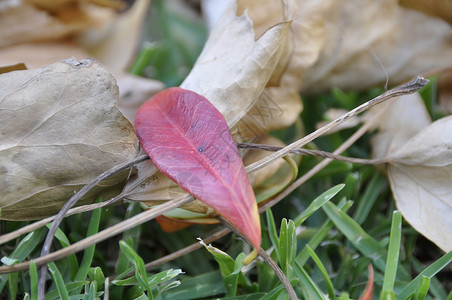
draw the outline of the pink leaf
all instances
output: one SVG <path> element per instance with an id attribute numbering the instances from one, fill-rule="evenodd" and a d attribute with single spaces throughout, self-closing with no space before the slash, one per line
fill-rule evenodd
<path id="1" fill-rule="evenodd" d="M 191 91 L 178 88 L 170 88 L 159 93 L 143 104 L 137 112 L 135 119 L 135 129 L 142 146 L 158 169 L 177 183 L 184 189 L 209 206 L 231 223 L 250 240 L 253 245 L 258 248 L 261 241 L 260 222 L 255 197 L 236 145 L 231 136 L 226 121 L 219 111 L 204 97 Z"/>

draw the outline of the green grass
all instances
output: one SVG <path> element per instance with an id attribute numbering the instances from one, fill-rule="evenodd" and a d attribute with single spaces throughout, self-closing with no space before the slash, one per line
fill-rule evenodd
<path id="1" fill-rule="evenodd" d="M 402 218 L 396 209 L 386 177 L 372 167 L 335 161 L 262 216 L 263 247 L 280 266 L 300 298 L 308 299 L 342 299 L 358 299 L 367 282 L 367 265 L 372 264 L 375 270 L 374 299 L 452 299 L 451 264 L 452 252 L 444 254 L 433 244 L 421 237 Z M 102 299 L 107 293 L 110 299 L 274 299 L 285 299 L 287 293 L 270 267 L 260 260 L 250 267 L 243 268 L 241 260 L 250 250 L 242 241 L 231 235 L 215 241 L 214 246 L 224 252 L 207 249 L 199 250 L 145 271 L 144 264 L 196 242 L 197 237 L 205 238 L 221 227 L 217 225 L 198 225 L 173 233 L 166 233 L 153 221 L 125 232 L 120 236 L 92 246 L 81 252 L 49 264 L 46 299 Z M 200 24 L 186 19 L 168 10 L 165 1 L 153 1 L 153 8 L 157 10 L 152 24 L 164 24 L 159 28 L 147 28 L 147 36 L 157 43 L 145 44 L 137 56 L 131 72 L 163 81 L 168 86 L 179 84 L 193 64 L 202 47 L 207 32 Z M 138 203 L 125 203 L 119 206 L 99 209 L 90 213 L 83 213 L 66 218 L 55 236 L 54 249 L 65 247 L 140 212 L 143 207 Z M 304 108 L 300 119 L 309 134 L 329 107 L 351 109 L 379 94 L 382 89 L 372 89 L 364 92 L 346 92 L 335 90 L 328 94 L 304 97 Z M 37 299 L 38 270 L 33 263 L 28 270 L 0 275 L 0 299 Z M 19 263 L 39 256 L 46 231 L 45 227 L 0 246 L 2 264 L 9 265 Z M 320 138 L 308 146 L 331 151 L 340 145 L 354 132 L 352 128 Z M 366 135 L 345 152 L 349 156 L 370 157 L 370 135 Z M 434 120 L 442 115 L 436 108 L 436 88 L 433 83 L 421 93 Z M 0 221 L 1 233 L 12 232 L 30 222 Z M 298 176 L 299 178 L 321 160 L 313 157 L 303 157 Z M 293 140 L 294 133 L 299 131 L 299 125 L 273 133 L 287 142 Z M 175 33 L 184 27 L 185 37 Z"/>

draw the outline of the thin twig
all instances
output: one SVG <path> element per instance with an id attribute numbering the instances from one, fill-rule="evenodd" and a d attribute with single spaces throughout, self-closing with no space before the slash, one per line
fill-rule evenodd
<path id="1" fill-rule="evenodd" d="M 22 235 L 40 228 L 44 226 L 49 223 L 55 219 L 57 215 L 45 218 L 23 227 L 19 228 L 19 229 L 9 233 L 0 236 L 0 245 L 5 243 L 18 237 Z M 94 210 L 100 208 L 112 205 L 120 200 L 124 197 L 124 193 L 123 193 L 107 201 L 80 206 L 75 208 L 71 208 L 65 215 L 64 217 L 68 217 L 68 216 L 80 213 Z"/>
<path id="2" fill-rule="evenodd" d="M 111 226 L 106 229 L 84 239 L 69 246 L 36 259 L 32 260 L 37 266 L 42 266 L 49 262 L 57 260 L 78 252 L 90 246 L 90 245 L 98 243 L 146 222 L 166 212 L 187 204 L 194 200 L 190 194 L 151 208 L 117 224 Z M 6 273 L 15 272 L 28 269 L 31 261 L 25 262 L 13 265 L 0 267 L 0 273 Z"/>
<path id="3" fill-rule="evenodd" d="M 386 159 L 366 159 L 347 157 L 339 155 L 329 152 L 317 150 L 313 150 L 301 148 L 296 148 L 298 149 L 293 149 L 288 152 L 294 154 L 308 155 L 326 158 L 330 158 L 336 160 L 353 163 L 369 165 L 377 165 L 386 163 L 389 161 Z M 246 143 L 237 143 L 238 148 L 260 150 L 267 151 L 271 151 L 273 152 L 281 150 L 285 147 L 281 146 L 278 146 L 262 144 Z"/>
<path id="4" fill-rule="evenodd" d="M 262 258 L 271 268 L 275 273 L 282 283 L 286 290 L 289 296 L 289 300 L 297 300 L 298 298 L 290 282 L 283 272 L 276 263 L 266 251 L 261 247 L 260 246 L 259 253 L 259 254 Z"/>
<path id="5" fill-rule="evenodd" d="M 118 165 L 103 173 L 98 176 L 92 180 L 82 188 L 73 196 L 67 201 L 60 211 L 56 216 L 50 228 L 43 245 L 41 253 L 41 257 L 45 256 L 50 253 L 50 249 L 55 233 L 64 217 L 69 210 L 71 208 L 88 192 L 95 186 L 105 179 L 119 172 L 145 160 L 150 158 L 146 155 L 140 155 L 122 164 Z M 40 274 L 38 286 L 38 299 L 44 299 L 45 293 L 45 279 L 47 268 L 46 264 L 40 267 Z"/>
<path id="6" fill-rule="evenodd" d="M 417 77 L 415 80 L 390 90 L 375 98 L 361 105 L 349 112 L 322 127 L 308 135 L 276 152 L 271 154 L 263 159 L 247 166 L 246 171 L 251 172 L 256 171 L 264 167 L 275 160 L 288 154 L 291 150 L 303 147 L 308 143 L 349 119 L 366 110 L 376 105 L 394 97 L 407 94 L 413 93 L 428 84 L 429 80 L 422 77 Z"/>

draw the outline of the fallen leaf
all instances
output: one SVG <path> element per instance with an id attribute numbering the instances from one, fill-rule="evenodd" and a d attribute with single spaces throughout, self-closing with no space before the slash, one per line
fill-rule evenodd
<path id="1" fill-rule="evenodd" d="M 136 152 L 134 145 L 136 139 L 133 128 L 116 107 L 118 91 L 114 78 L 101 66 L 92 60 L 76 61 L 72 59 L 37 69 L 12 72 L 0 75 L 0 117 L 2 121 L 0 129 L 0 188 L 3 194 L 0 200 L 1 219 L 17 220 L 36 219 L 55 214 L 74 193 L 99 174 L 133 157 Z M 90 202 L 102 194 L 105 199 L 120 191 L 130 171 L 125 171 L 104 181 L 87 194 L 79 204 Z"/>
<path id="2" fill-rule="evenodd" d="M 207 98 L 222 114 L 230 127 L 236 124 L 251 108 L 261 95 L 282 57 L 286 57 L 290 49 L 290 42 L 289 35 L 291 19 L 287 19 L 271 28 L 267 28 L 262 36 L 256 39 L 252 22 L 245 12 L 240 16 L 236 15 L 237 8 L 235 2 L 225 10 L 213 29 L 202 52 L 190 73 L 180 87 L 193 91 Z M 285 9 L 290 11 L 290 6 Z"/>
<path id="3" fill-rule="evenodd" d="M 149 9 L 150 0 L 137 0 L 130 9 L 125 12 L 111 16 L 103 16 L 104 21 L 98 26 L 92 26 L 77 36 L 77 40 L 83 48 L 90 53 L 90 56 L 94 57 L 107 67 L 115 76 L 127 70 L 136 54 L 140 42 L 142 26 L 147 13 Z M 106 12 L 103 8 L 97 12 L 105 15 L 107 13 L 111 14 L 115 12 L 111 10 Z M 121 1 L 105 1 L 112 3 Z M 95 1 L 97 5 L 100 1 Z"/>
<path id="4" fill-rule="evenodd" d="M 153 96 L 157 93 L 165 88 L 164 84 L 159 81 L 136 76 L 129 74 L 124 73 L 117 78 L 117 83 L 119 88 L 120 94 L 118 104 L 119 109 L 125 116 L 129 121 L 133 123 L 136 112 L 141 105 L 147 100 Z"/>
<path id="5" fill-rule="evenodd" d="M 431 118 L 419 93 L 401 96 L 391 100 L 388 103 L 388 108 L 384 105 L 373 108 L 370 112 L 365 115 L 365 119 L 369 119 L 383 108 L 385 112 L 379 119 L 375 127 L 378 128 L 378 132 L 371 140 L 373 158 L 380 159 L 385 158 L 396 151 L 422 130 L 431 124 Z"/>
<path id="6" fill-rule="evenodd" d="M 321 26 L 315 29 L 326 34 L 311 37 L 318 40 L 316 45 L 322 45 L 314 64 L 303 75 L 301 90 L 306 93 L 316 93 L 330 90 L 335 87 L 344 90 L 356 90 L 369 88 L 378 85 L 383 85 L 387 82 L 392 85 L 404 82 L 417 75 L 430 70 L 450 66 L 452 59 L 452 42 L 450 38 L 451 25 L 440 19 L 399 5 L 397 0 L 371 1 L 351 1 L 320 1 L 317 8 L 323 11 L 327 6 L 327 13 L 316 26 Z M 298 1 L 301 10 L 313 1 Z M 306 33 L 295 30 L 294 34 L 295 38 Z M 298 44 L 305 49 L 306 45 Z M 304 19 L 298 19 L 302 24 Z M 311 30 L 308 26 L 305 30 Z"/>
<path id="7" fill-rule="evenodd" d="M 452 172 L 452 129 L 452 115 L 436 121 L 416 135 L 394 153 L 389 156 L 390 162 L 388 169 L 389 179 L 396 203 L 404 218 L 419 232 L 447 252 L 452 250 L 452 206 L 452 186 L 450 180 Z"/>
<path id="8" fill-rule="evenodd" d="M 239 153 L 237 147 L 230 134 L 226 121 L 219 111 L 205 98 L 193 92 L 179 88 L 171 88 L 159 93 L 143 105 L 136 114 L 135 123 L 136 132 L 142 146 L 158 169 L 177 183 L 184 189 L 208 205 L 230 222 L 250 240 L 254 247 L 259 248 L 261 239 L 259 215 L 256 201 Z"/>
<path id="9" fill-rule="evenodd" d="M 69 22 L 64 22 L 56 16 L 27 3 L 23 2 L 19 2 L 13 5 L 0 8 L 0 28 L 6 28 L 9 30 L 0 30 L 0 47 L 3 47 L 26 42 L 46 41 L 65 38 L 72 34 L 77 33 L 86 28 L 90 25 L 90 20 L 87 19 L 83 12 L 76 8 L 72 8 L 72 13 L 79 14 L 79 18 L 70 20 Z"/>

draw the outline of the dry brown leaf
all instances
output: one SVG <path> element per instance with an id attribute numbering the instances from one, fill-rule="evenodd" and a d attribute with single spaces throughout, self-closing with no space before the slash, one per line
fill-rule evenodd
<path id="1" fill-rule="evenodd" d="M 369 119 L 381 109 L 385 109 L 385 112 L 376 125 L 378 132 L 372 139 L 372 156 L 377 159 L 383 159 L 390 155 L 396 151 L 422 130 L 431 124 L 431 119 L 423 101 L 421 97 L 418 93 L 406 95 L 391 100 L 389 107 L 382 106 L 374 108 L 366 115 L 366 119 Z"/>
<path id="2" fill-rule="evenodd" d="M 424 12 L 430 15 L 439 17 L 452 24 L 452 0 L 399 0 L 400 3 L 405 6 L 411 8 Z"/>
<path id="3" fill-rule="evenodd" d="M 451 114 L 452 114 L 452 69 L 448 69 L 450 70 L 444 70 L 446 71 L 440 73 L 437 84 L 438 84 L 439 94 L 438 94 L 440 106 L 446 113 Z"/>
<path id="4" fill-rule="evenodd" d="M 406 144 L 390 155 L 390 163 L 388 169 L 389 178 L 396 203 L 405 219 L 419 232 L 447 252 L 452 250 L 452 186 L 451 182 L 452 166 L 452 115 L 434 122 L 410 140 Z"/>
<path id="5" fill-rule="evenodd" d="M 1 219 L 35 219 L 55 214 L 72 195 L 89 181 L 101 173 L 133 157 L 137 153 L 134 144 L 136 139 L 133 128 L 119 111 L 116 105 L 118 91 L 114 78 L 101 66 L 91 59 L 78 62 L 72 59 L 38 69 L 12 72 L 0 75 L 0 117 L 2 121 L 0 125 L 0 188 L 3 194 L 0 200 Z M 99 184 L 87 195 L 82 203 L 93 201 L 95 197 L 105 191 L 104 197 L 108 197 L 121 189 L 115 186 L 119 183 L 124 183 L 130 171 L 127 170 Z"/>
<path id="6" fill-rule="evenodd" d="M 323 44 L 316 63 L 304 74 L 302 92 L 313 93 L 329 90 L 335 86 L 343 90 L 355 90 L 368 88 L 378 84 L 384 85 L 388 77 L 390 86 L 403 82 L 414 76 L 436 68 L 443 68 L 452 64 L 452 42 L 450 38 L 451 26 L 442 20 L 417 11 L 399 6 L 397 0 L 389 0 L 377 1 L 347 0 L 333 2 L 323 20 L 323 26 L 325 34 L 317 44 Z M 299 1 L 301 11 L 305 1 Z M 299 32 L 295 31 L 295 37 L 300 36 Z"/>
<path id="7" fill-rule="evenodd" d="M 290 49 L 289 33 L 291 20 L 287 20 L 268 29 L 261 37 L 256 40 L 251 19 L 245 14 L 236 16 L 236 3 L 232 3 L 223 14 L 210 34 L 209 38 L 202 52 L 189 75 L 180 87 L 197 92 L 207 98 L 223 114 L 230 128 L 237 123 L 251 108 L 260 96 L 280 61 L 281 57 L 285 57 Z M 287 10 L 291 10 L 289 6 Z"/>
<path id="8" fill-rule="evenodd" d="M 90 55 L 98 60 L 116 75 L 127 70 L 133 59 L 137 51 L 140 41 L 142 26 L 151 0 L 137 0 L 131 8 L 124 13 L 117 15 L 111 10 L 99 9 L 93 12 L 93 17 L 100 19 L 94 13 L 102 14 L 104 21 L 96 27 L 91 27 L 78 36 L 77 40 L 80 44 Z M 104 16 L 107 12 L 111 16 Z"/>
<path id="9" fill-rule="evenodd" d="M 60 39 L 79 32 L 91 25 L 92 20 L 87 16 L 85 12 L 78 7 L 70 7 L 71 17 L 64 15 L 66 19 L 64 20 L 43 10 L 41 10 L 27 3 L 22 3 L 19 5 L 6 7 L 0 10 L 0 28 L 5 29 L 0 31 L 0 47 L 3 47 L 19 43 L 28 42 L 44 41 Z"/>

